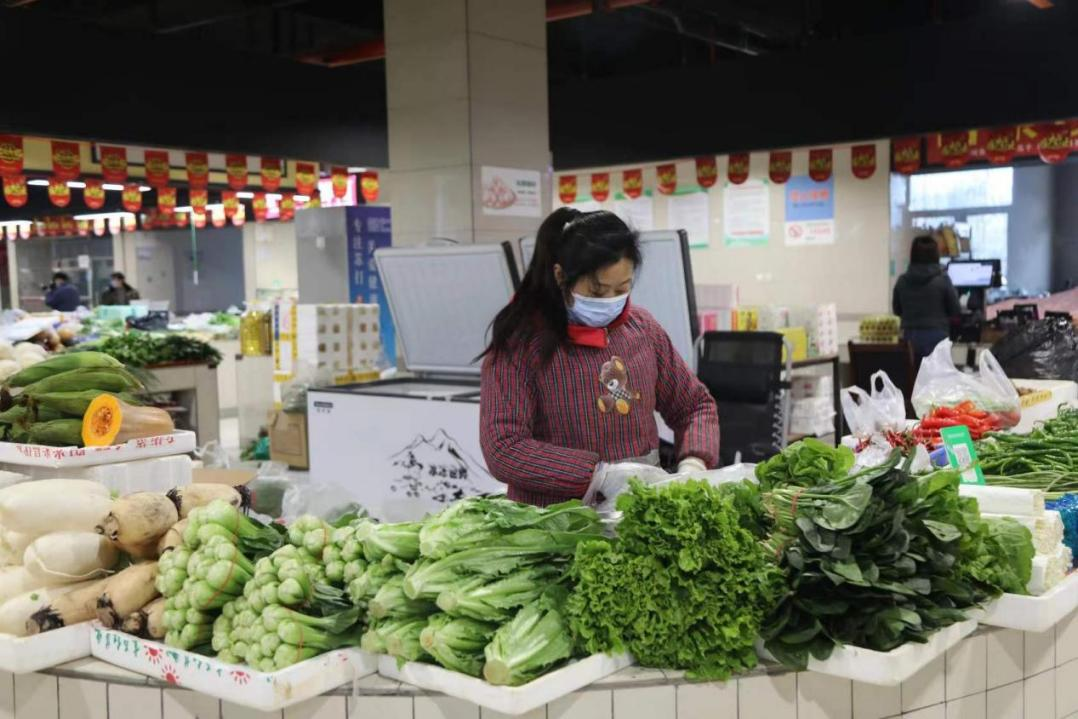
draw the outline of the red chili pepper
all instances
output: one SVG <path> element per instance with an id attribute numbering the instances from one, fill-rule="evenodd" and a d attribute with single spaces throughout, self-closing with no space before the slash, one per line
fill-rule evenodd
<path id="1" fill-rule="evenodd" d="M 944 407 L 939 407 L 934 409 L 930 416 L 933 416 L 943 418 L 954 418 L 958 413 L 954 408 Z"/>

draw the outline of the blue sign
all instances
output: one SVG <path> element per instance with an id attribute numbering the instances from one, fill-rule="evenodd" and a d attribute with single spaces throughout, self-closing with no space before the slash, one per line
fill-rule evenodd
<path id="1" fill-rule="evenodd" d="M 396 357 L 394 327 L 389 307 L 374 259 L 374 252 L 379 248 L 391 246 L 391 213 L 389 207 L 382 206 L 360 205 L 346 208 L 348 244 L 349 296 L 351 302 L 366 303 L 377 303 L 380 308 L 380 329 L 381 339 L 387 358 L 391 365 L 395 365 Z"/>
<path id="2" fill-rule="evenodd" d="M 798 176 L 790 178 L 786 184 L 785 195 L 785 222 L 797 222 L 834 219 L 834 180 L 833 176 L 824 182 L 817 182 L 806 176 Z"/>

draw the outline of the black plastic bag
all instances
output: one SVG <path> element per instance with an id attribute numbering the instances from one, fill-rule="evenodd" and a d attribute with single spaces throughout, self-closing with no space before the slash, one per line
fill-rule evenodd
<path id="1" fill-rule="evenodd" d="M 1028 323 L 1013 329 L 990 349 L 1010 378 L 1070 380 L 1078 380 L 1078 336 L 1071 321 L 1066 318 L 1053 318 Z"/>

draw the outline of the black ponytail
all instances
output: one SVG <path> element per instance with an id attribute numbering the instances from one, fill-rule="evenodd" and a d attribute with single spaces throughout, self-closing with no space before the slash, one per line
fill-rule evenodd
<path id="1" fill-rule="evenodd" d="M 483 354 L 495 354 L 508 350 L 520 341 L 539 335 L 540 360 L 547 362 L 558 347 L 566 342 L 568 337 L 568 319 L 566 303 L 577 281 L 623 259 L 630 259 L 637 268 L 641 261 L 637 232 L 632 231 L 617 215 L 607 211 L 585 213 L 563 206 L 546 217 L 538 231 L 533 257 L 514 299 L 497 314 L 491 326 L 492 341 Z M 554 266 L 559 264 L 564 275 L 563 283 L 556 282 Z"/>

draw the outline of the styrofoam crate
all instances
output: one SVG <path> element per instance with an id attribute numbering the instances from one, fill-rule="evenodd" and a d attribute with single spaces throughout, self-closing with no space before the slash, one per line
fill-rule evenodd
<path id="1" fill-rule="evenodd" d="M 1005 594 L 985 607 L 976 617 L 979 624 L 1038 633 L 1046 631 L 1063 619 L 1078 607 L 1078 572 L 1073 572 L 1059 584 L 1040 596 L 1027 596 L 1011 594 Z"/>
<path id="2" fill-rule="evenodd" d="M 90 648 L 93 656 L 120 667 L 166 682 L 261 711 L 276 711 L 319 695 L 376 672 L 378 660 L 373 656 L 355 649 L 344 649 L 329 652 L 276 672 L 268 673 L 256 671 L 247 666 L 227 664 L 215 659 L 132 636 L 94 622 L 91 629 Z"/>
<path id="3" fill-rule="evenodd" d="M 597 654 L 574 662 L 540 677 L 524 685 L 515 687 L 496 686 L 480 679 L 434 665 L 418 662 L 409 662 L 399 666 L 395 657 L 381 655 L 378 661 L 378 673 L 387 678 L 397 680 L 430 691 L 435 691 L 476 704 L 484 708 L 510 715 L 521 715 L 571 693 L 633 664 L 635 659 L 629 654 L 613 655 Z"/>
<path id="4" fill-rule="evenodd" d="M 67 468 L 61 467 L 19 467 L 30 480 L 61 478 L 70 479 L 83 479 L 98 482 L 121 495 L 142 491 L 165 492 L 172 488 L 190 484 L 193 479 L 193 462 L 187 454 L 177 455 L 86 467 Z"/>
<path id="5" fill-rule="evenodd" d="M 91 652 L 91 623 L 85 622 L 26 637 L 18 637 L 7 634 L 0 634 L 0 670 L 17 674 L 36 672 L 90 656 Z"/>
<path id="6" fill-rule="evenodd" d="M 906 643 L 886 653 L 849 645 L 837 647 L 827 660 L 821 661 L 810 656 L 807 670 L 823 674 L 883 686 L 896 686 L 907 680 L 938 657 L 942 656 L 977 628 L 977 619 L 970 619 L 944 628 L 932 634 L 926 643 Z M 761 658 L 773 661 L 773 657 L 764 649 L 761 641 L 756 648 Z"/>
<path id="7" fill-rule="evenodd" d="M 99 447 L 54 447 L 39 445 L 0 442 L 0 464 L 24 466 L 53 467 L 57 468 L 84 467 L 186 453 L 194 450 L 196 446 L 195 432 L 178 429 L 171 434 L 133 440 L 124 444 Z"/>

